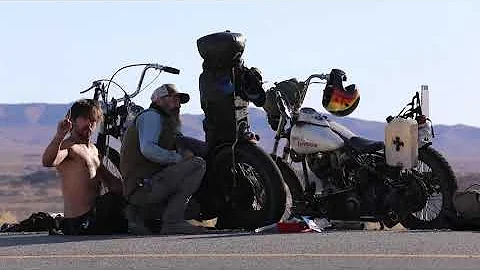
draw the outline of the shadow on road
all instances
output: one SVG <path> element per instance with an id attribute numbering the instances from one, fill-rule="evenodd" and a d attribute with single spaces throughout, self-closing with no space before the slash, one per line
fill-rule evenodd
<path id="1" fill-rule="evenodd" d="M 10 234 L 0 235 L 0 247 L 20 246 L 33 245 L 50 244 L 74 242 L 91 241 L 100 241 L 104 240 L 144 238 L 161 237 L 180 237 L 177 241 L 207 238 L 212 238 L 239 237 L 251 235 L 254 233 L 242 231 L 242 232 L 228 230 L 230 231 L 210 231 L 209 233 L 196 235 L 162 235 L 156 234 L 140 236 L 138 235 L 100 235 L 78 236 L 53 235 L 43 234 Z"/>
<path id="2" fill-rule="evenodd" d="M 186 240 L 205 239 L 212 239 L 221 238 L 242 237 L 255 235 L 255 233 L 242 231 L 243 232 L 234 232 L 230 231 L 226 232 L 211 231 L 211 232 L 205 234 L 193 235 L 183 237 L 181 238 Z"/>
<path id="3" fill-rule="evenodd" d="M 36 234 L 30 235 L 4 235 L 0 236 L 0 247 L 18 246 L 33 245 L 47 244 L 64 243 L 71 242 L 92 241 L 105 240 L 118 239 L 133 238 L 137 238 L 140 236 L 128 235 L 109 235 L 87 236 L 70 236 L 58 235 Z"/>

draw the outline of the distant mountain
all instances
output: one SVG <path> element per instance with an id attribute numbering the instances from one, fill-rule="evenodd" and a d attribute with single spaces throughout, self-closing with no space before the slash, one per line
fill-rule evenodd
<path id="1" fill-rule="evenodd" d="M 68 104 L 0 104 L 0 164 L 8 157 L 21 157 L 27 164 L 39 162 L 38 157 L 55 132 L 57 122 L 63 118 L 69 106 Z M 478 167 L 480 161 L 480 128 L 463 125 L 448 126 L 444 125 L 434 125 L 435 134 L 434 147 L 445 154 L 456 170 L 470 172 L 480 171 Z M 341 118 L 331 116 L 335 120 L 349 128 L 358 135 L 375 140 L 383 140 L 385 123 L 345 117 Z M 260 145 L 269 152 L 272 150 L 274 133 L 270 128 L 266 120 L 265 111 L 255 108 L 250 108 L 250 122 L 253 130 L 261 136 Z M 202 124 L 203 115 L 182 114 L 183 132 L 187 135 L 201 139 L 204 139 Z M 0 166 L 0 170 L 5 170 L 4 166 Z M 37 159 L 32 157 L 38 155 Z"/>
<path id="2" fill-rule="evenodd" d="M 58 120 L 66 114 L 69 105 L 65 104 L 45 104 L 39 103 L 37 104 L 0 104 L 0 127 L 15 127 L 34 126 L 38 125 L 47 126 L 55 125 Z"/>

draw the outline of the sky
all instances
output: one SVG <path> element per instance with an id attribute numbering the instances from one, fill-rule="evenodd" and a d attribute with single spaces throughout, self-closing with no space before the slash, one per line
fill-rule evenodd
<path id="1" fill-rule="evenodd" d="M 196 46 L 196 40 L 204 35 L 227 30 L 244 34 L 247 40 L 244 55 L 245 65 L 257 67 L 262 71 L 266 89 L 276 82 L 295 77 L 304 81 L 311 73 L 327 73 L 333 68 L 340 68 L 347 73 L 348 83 L 355 83 L 360 90 L 361 99 L 359 107 L 349 116 L 368 120 L 383 121 L 389 115 L 398 113 L 423 83 L 430 88 L 430 115 L 434 124 L 465 124 L 480 127 L 480 118 L 476 110 L 479 106 L 480 88 L 476 83 L 480 70 L 480 1 L 379 1 L 326 1 L 175 1 L 64 2 L 46 1 L 6 2 L 0 1 L 0 103 L 68 103 L 91 95 L 78 93 L 89 86 L 93 80 L 110 77 L 115 70 L 126 64 L 150 62 L 176 67 L 181 70 L 180 75 L 163 74 L 134 100 L 139 105 L 148 106 L 151 91 L 163 83 L 176 83 L 180 89 L 191 94 L 191 101 L 182 107 L 183 113 L 201 114 L 198 85 L 202 61 Z M 307 95 L 304 105 L 325 113 L 321 103 L 323 85 L 313 85 Z M 141 68 L 124 71 L 115 79 L 131 92 L 135 89 Z M 146 83 L 154 78 L 154 72 L 146 77 Z M 112 90 L 111 95 L 120 96 L 120 91 Z"/>

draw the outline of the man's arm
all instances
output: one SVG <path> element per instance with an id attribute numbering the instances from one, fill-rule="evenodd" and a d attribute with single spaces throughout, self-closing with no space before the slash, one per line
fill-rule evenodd
<path id="1" fill-rule="evenodd" d="M 115 194 L 122 195 L 123 195 L 123 187 L 121 179 L 115 176 L 102 164 L 100 164 L 99 169 L 98 167 L 97 173 L 99 176 L 102 183 L 107 187 L 109 191 Z"/>
<path id="2" fill-rule="evenodd" d="M 139 134 L 139 144 L 141 153 L 149 160 L 160 164 L 177 163 L 183 159 L 182 156 L 175 151 L 171 151 L 163 148 L 158 145 L 158 139 L 162 131 L 162 118 L 159 114 L 152 111 L 147 111 L 138 117 L 136 123 Z"/>
<path id="3" fill-rule="evenodd" d="M 72 122 L 68 119 L 69 115 L 67 113 L 67 117 L 59 122 L 57 128 L 57 132 L 54 137 L 45 150 L 42 156 L 42 162 L 43 166 L 48 167 L 54 167 L 61 163 L 68 155 L 68 149 L 62 149 L 62 144 L 65 137 L 67 133 L 71 130 L 72 126 Z"/>
<path id="4" fill-rule="evenodd" d="M 61 149 L 62 141 L 63 143 L 63 138 L 56 136 L 55 136 L 45 150 L 42 157 L 42 162 L 43 166 L 48 167 L 55 167 L 61 163 L 68 155 L 68 149 Z"/>

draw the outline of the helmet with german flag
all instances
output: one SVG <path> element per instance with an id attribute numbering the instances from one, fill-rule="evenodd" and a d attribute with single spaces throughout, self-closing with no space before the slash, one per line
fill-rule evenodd
<path id="1" fill-rule="evenodd" d="M 337 69 L 332 69 L 328 80 L 324 90 L 323 95 L 322 104 L 325 109 L 332 114 L 338 116 L 346 116 L 350 114 L 355 110 L 358 105 L 360 98 L 359 92 L 355 84 L 352 84 L 344 88 L 342 82 L 346 80 L 346 76 L 344 71 Z"/>

